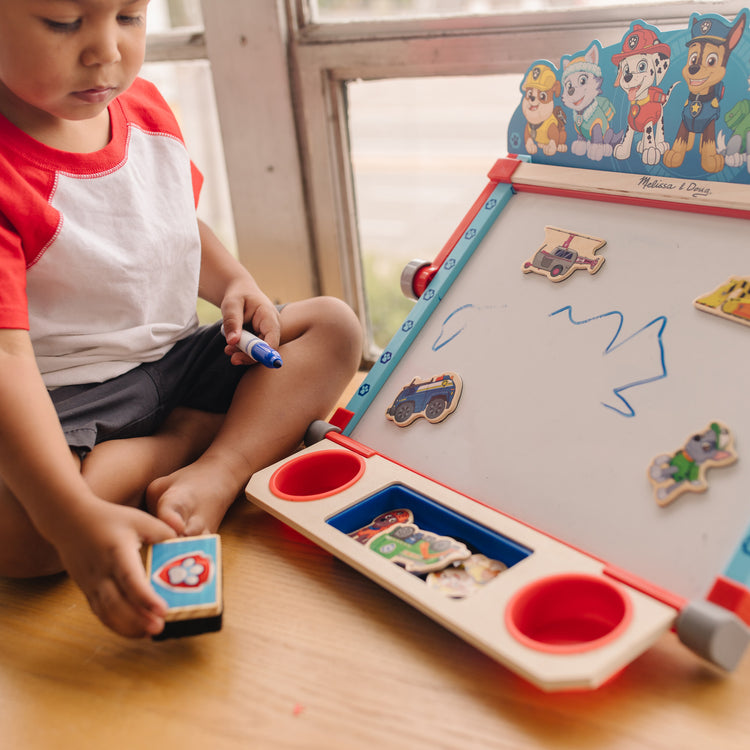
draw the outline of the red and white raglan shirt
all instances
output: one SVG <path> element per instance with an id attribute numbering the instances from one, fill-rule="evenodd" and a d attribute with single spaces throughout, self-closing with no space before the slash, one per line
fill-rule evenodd
<path id="1" fill-rule="evenodd" d="M 48 387 L 106 381 L 144 362 L 156 360 L 197 327 L 196 304 L 200 263 L 200 243 L 195 210 L 203 178 L 190 160 L 174 115 L 153 85 L 140 79 L 110 104 L 111 141 L 104 149 L 89 154 L 74 154 L 43 146 L 0 116 L 0 328 L 29 329 L 39 368 Z"/>

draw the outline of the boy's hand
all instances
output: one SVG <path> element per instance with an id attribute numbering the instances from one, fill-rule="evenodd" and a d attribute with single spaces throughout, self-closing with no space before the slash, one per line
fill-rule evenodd
<path id="1" fill-rule="evenodd" d="M 249 364 L 253 362 L 247 355 L 236 348 L 244 324 L 249 321 L 256 335 L 274 349 L 280 347 L 281 325 L 278 311 L 273 303 L 261 290 L 248 270 L 233 256 L 226 249 L 207 225 L 199 219 L 198 225 L 201 242 L 201 267 L 198 296 L 220 307 L 227 344 L 226 352 L 231 358 L 233 364 Z"/>
<path id="2" fill-rule="evenodd" d="M 244 323 L 249 321 L 256 334 L 274 349 L 278 348 L 280 342 L 281 328 L 278 310 L 268 298 L 255 287 L 247 290 L 238 284 L 229 289 L 221 304 L 221 309 L 227 345 L 226 352 L 231 356 L 233 364 L 250 364 L 254 361 L 243 352 L 236 348 Z"/>
<path id="3" fill-rule="evenodd" d="M 158 634 L 163 628 L 166 605 L 148 584 L 140 553 L 141 546 L 174 537 L 175 533 L 168 525 L 144 512 L 134 508 L 97 501 L 83 514 L 77 514 L 63 534 L 53 540 L 65 568 L 85 594 L 93 611 L 105 625 L 123 636 L 136 637 Z"/>

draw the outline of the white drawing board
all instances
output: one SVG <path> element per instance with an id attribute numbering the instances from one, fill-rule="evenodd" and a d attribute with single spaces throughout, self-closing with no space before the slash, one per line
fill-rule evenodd
<path id="1" fill-rule="evenodd" d="M 409 467 L 687 599 L 703 598 L 741 545 L 750 521 L 750 502 L 745 491 L 750 458 L 750 404 L 745 394 L 750 328 L 697 310 L 692 300 L 717 288 L 730 277 L 748 274 L 748 220 L 560 196 L 520 193 L 512 195 L 447 291 L 350 431 L 352 438 Z M 734 431 L 739 462 L 707 472 L 709 488 L 702 494 L 686 493 L 665 508 L 657 505 L 646 473 L 656 455 L 676 452 L 689 437 L 717 419 Z M 521 268 L 544 243 L 547 225 L 603 239 L 604 264 L 594 276 L 581 269 L 559 283 Z M 386 410 L 412 378 L 428 379 L 446 372 L 458 373 L 464 384 L 457 410 L 439 424 L 421 418 L 404 428 L 385 418 Z"/>

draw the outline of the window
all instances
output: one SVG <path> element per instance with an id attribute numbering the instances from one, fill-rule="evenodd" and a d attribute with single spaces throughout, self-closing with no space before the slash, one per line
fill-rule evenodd
<path id="1" fill-rule="evenodd" d="M 434 260 L 486 183 L 487 172 L 497 158 L 506 154 L 506 136 L 509 116 L 518 104 L 518 75 L 490 75 L 482 76 L 399 78 L 374 81 L 352 81 L 347 84 L 349 139 L 365 299 L 372 341 L 376 348 L 384 347 L 414 304 L 400 292 L 399 275 L 412 259 Z"/>

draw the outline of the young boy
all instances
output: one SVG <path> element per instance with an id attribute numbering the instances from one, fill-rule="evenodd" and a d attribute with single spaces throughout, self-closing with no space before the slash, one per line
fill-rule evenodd
<path id="1" fill-rule="evenodd" d="M 147 0 L 0 0 L 0 431 L 0 576 L 36 576 L 66 570 L 82 589 L 97 616 L 114 631 L 133 638 L 161 631 L 165 604 L 148 587 L 138 548 L 177 535 L 214 531 L 252 473 L 293 451 L 312 420 L 325 417 L 358 366 L 361 345 L 359 324 L 350 309 L 336 299 L 321 298 L 288 304 L 280 312 L 194 213 L 202 178 L 189 160 L 173 115 L 153 87 L 136 77 L 144 58 Z M 284 366 L 276 371 L 254 364 L 236 347 L 243 324 L 280 351 Z M 226 340 L 215 325 L 199 329 L 194 312 L 197 295 L 220 307 Z"/>

